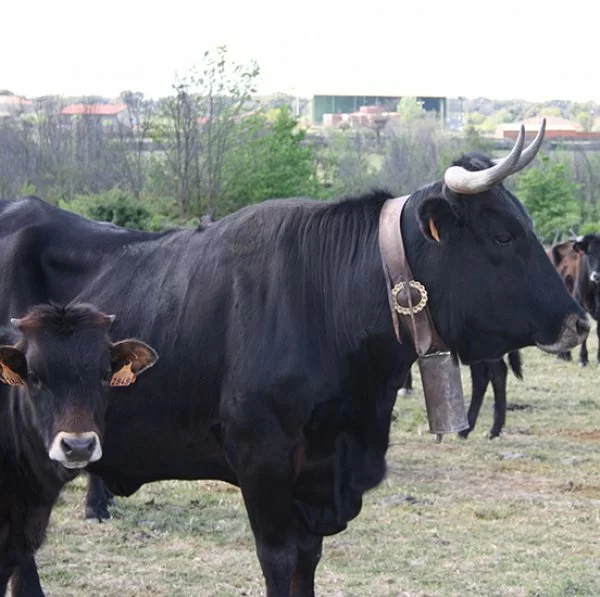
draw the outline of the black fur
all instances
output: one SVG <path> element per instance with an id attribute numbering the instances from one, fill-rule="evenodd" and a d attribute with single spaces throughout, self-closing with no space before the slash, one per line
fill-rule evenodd
<path id="1" fill-rule="evenodd" d="M 129 495 L 145 483 L 161 479 L 218 479 L 241 486 L 270 597 L 288 597 L 294 582 L 296 597 L 311 596 L 323 535 L 339 532 L 360 512 L 363 493 L 383 480 L 392 409 L 398 390 L 416 356 L 405 329 L 400 345 L 394 336 L 378 244 L 379 215 L 388 193 L 377 192 L 337 202 L 322 202 L 303 199 L 275 200 L 247 207 L 200 230 L 183 230 L 157 235 L 96 224 L 33 199 L 0 205 L 0 270 L 5 273 L 0 291 L 0 314 L 12 306 L 25 309 L 32 299 L 93 301 L 106 313 L 116 313 L 115 334 L 141 334 L 162 354 L 159 364 L 108 406 L 103 458 L 89 467 L 116 494 Z M 441 182 L 412 194 L 400 222 L 411 269 L 428 290 L 433 318 L 444 341 L 465 363 L 501 357 L 505 353 L 533 343 L 555 343 L 569 314 L 583 315 L 554 272 L 520 203 L 500 185 L 476 197 L 450 196 Z M 440 221 L 441 244 L 426 236 L 427 216 Z M 514 238 L 511 247 L 500 248 L 493 236 L 507 230 Z"/>

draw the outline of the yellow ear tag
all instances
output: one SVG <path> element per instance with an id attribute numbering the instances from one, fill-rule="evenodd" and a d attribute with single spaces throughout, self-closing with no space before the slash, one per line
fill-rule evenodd
<path id="1" fill-rule="evenodd" d="M 429 221 L 429 229 L 432 237 L 438 242 L 440 242 L 439 235 L 438 231 L 432 218 L 430 217 L 428 223 Z"/>
<path id="2" fill-rule="evenodd" d="M 8 385 L 13 386 L 24 386 L 24 383 L 21 377 L 6 365 L 4 362 L 0 361 L 0 374 L 2 381 Z"/>
<path id="3" fill-rule="evenodd" d="M 130 385 L 135 382 L 136 378 L 136 374 L 132 370 L 132 364 L 128 362 L 121 369 L 114 373 L 111 379 L 110 384 L 111 387 L 117 387 L 126 386 Z"/>

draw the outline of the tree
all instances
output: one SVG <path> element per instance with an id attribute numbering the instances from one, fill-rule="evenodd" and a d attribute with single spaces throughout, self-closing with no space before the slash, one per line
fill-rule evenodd
<path id="1" fill-rule="evenodd" d="M 236 126 L 244 112 L 248 110 L 248 105 L 255 91 L 255 83 L 260 71 L 256 63 L 252 62 L 248 65 L 241 65 L 228 61 L 226 46 L 219 46 L 215 53 L 205 52 L 204 57 L 205 66 L 202 75 L 196 78 L 196 83 L 201 90 L 201 113 L 204 119 L 202 130 L 202 145 L 203 153 L 201 162 L 202 186 L 208 205 L 208 213 L 217 211 L 217 203 L 222 190 L 224 165 L 227 152 L 234 146 Z"/>
<path id="2" fill-rule="evenodd" d="M 173 86 L 175 95 L 163 102 L 159 121 L 155 129 L 155 139 L 160 142 L 166 157 L 167 176 L 172 175 L 176 185 L 176 193 L 180 207 L 180 214 L 183 218 L 191 212 L 202 213 L 207 206 L 210 213 L 215 211 L 222 192 L 224 159 L 227 153 L 236 143 L 235 135 L 239 121 L 250 109 L 255 80 L 260 70 L 253 62 L 248 66 L 236 64 L 228 60 L 226 46 L 220 46 L 213 52 L 204 52 L 202 72 L 198 74 L 194 68 Z"/>
<path id="3" fill-rule="evenodd" d="M 588 112 L 582 111 L 576 115 L 576 119 L 581 126 L 584 132 L 589 132 L 592 130 L 594 123 L 594 119 L 593 115 Z"/>
<path id="4" fill-rule="evenodd" d="M 144 149 L 151 132 L 155 114 L 155 108 L 153 102 L 145 99 L 143 93 L 126 91 L 120 95 L 120 99 L 127 107 L 127 118 L 125 122 L 118 121 L 117 132 L 118 141 L 122 156 L 123 175 L 134 197 L 139 199 L 145 183 L 146 172 L 144 156 Z"/>
<path id="5" fill-rule="evenodd" d="M 197 180 L 197 159 L 199 152 L 198 98 L 190 90 L 191 84 L 186 78 L 173 84 L 174 95 L 168 98 L 162 102 L 160 119 L 153 131 L 154 138 L 161 144 L 165 157 L 165 163 L 168 177 L 172 177 L 175 187 L 175 192 L 179 207 L 180 217 L 184 217 L 189 213 L 194 185 Z"/>
<path id="6" fill-rule="evenodd" d="M 402 97 L 398 103 L 397 108 L 400 118 L 404 122 L 413 122 L 421 119 L 425 117 L 426 113 L 421 104 L 415 97 Z"/>
<path id="7" fill-rule="evenodd" d="M 542 156 L 540 160 L 540 166 L 536 168 L 530 168 L 521 175 L 518 182 L 518 194 L 529 211 L 534 221 L 536 233 L 543 242 L 551 242 L 561 235 L 570 233 L 573 227 L 577 226 L 579 222 L 576 194 L 578 185 L 572 181 L 566 170 L 565 163 L 553 162 L 546 156 Z"/>
<path id="8" fill-rule="evenodd" d="M 226 209 L 231 210 L 267 199 L 297 196 L 313 196 L 319 191 L 315 170 L 315 162 L 311 148 L 304 146 L 305 131 L 297 128 L 299 123 L 291 114 L 288 107 L 284 106 L 279 110 L 274 122 L 270 125 L 263 113 L 254 115 L 238 126 L 240 130 L 238 134 L 239 144 L 225 156 L 224 170 Z"/>

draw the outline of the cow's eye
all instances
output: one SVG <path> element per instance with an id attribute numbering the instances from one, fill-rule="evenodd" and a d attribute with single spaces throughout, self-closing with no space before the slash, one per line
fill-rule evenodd
<path id="1" fill-rule="evenodd" d="M 495 242 L 499 245 L 503 247 L 505 247 L 509 246 L 512 242 L 512 236 L 508 233 L 499 233 L 501 234 L 496 234 L 494 237 Z"/>

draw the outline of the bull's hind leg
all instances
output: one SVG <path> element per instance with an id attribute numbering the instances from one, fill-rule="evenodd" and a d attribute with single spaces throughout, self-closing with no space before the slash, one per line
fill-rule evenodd
<path id="1" fill-rule="evenodd" d="M 298 556 L 296 569 L 293 576 L 292 583 L 291 597 L 315 597 L 314 585 L 315 573 L 322 554 L 322 549 L 323 537 L 311 534 L 304 527 L 302 522 L 297 522 L 297 542 Z"/>
<path id="2" fill-rule="evenodd" d="M 412 381 L 412 371 L 413 370 L 409 369 L 407 376 L 399 391 L 399 395 L 403 396 L 406 395 L 411 394 L 413 390 Z"/>
<path id="3" fill-rule="evenodd" d="M 469 426 L 468 429 L 459 432 L 458 437 L 467 438 L 469 434 L 475 427 L 489 381 L 489 371 L 487 362 L 479 362 L 471 365 L 470 369 L 472 382 L 472 395 L 467 417 Z"/>
<path id="4" fill-rule="evenodd" d="M 588 356 L 587 343 L 587 339 L 582 342 L 580 350 L 579 363 L 580 366 L 584 367 L 588 365 L 589 360 Z"/>
<path id="5" fill-rule="evenodd" d="M 12 597 L 44 597 L 44 593 L 42 589 L 35 560 L 32 554 L 16 569 L 12 577 L 12 586 L 11 593 Z M 0 578 L 0 595 L 3 595 L 2 590 L 2 584 Z"/>
<path id="6" fill-rule="evenodd" d="M 491 381 L 494 393 L 494 417 L 493 424 L 488 437 L 492 439 L 499 436 L 505 423 L 506 415 L 506 407 L 507 403 L 506 392 L 508 368 L 503 359 L 497 361 L 489 362 Z"/>

